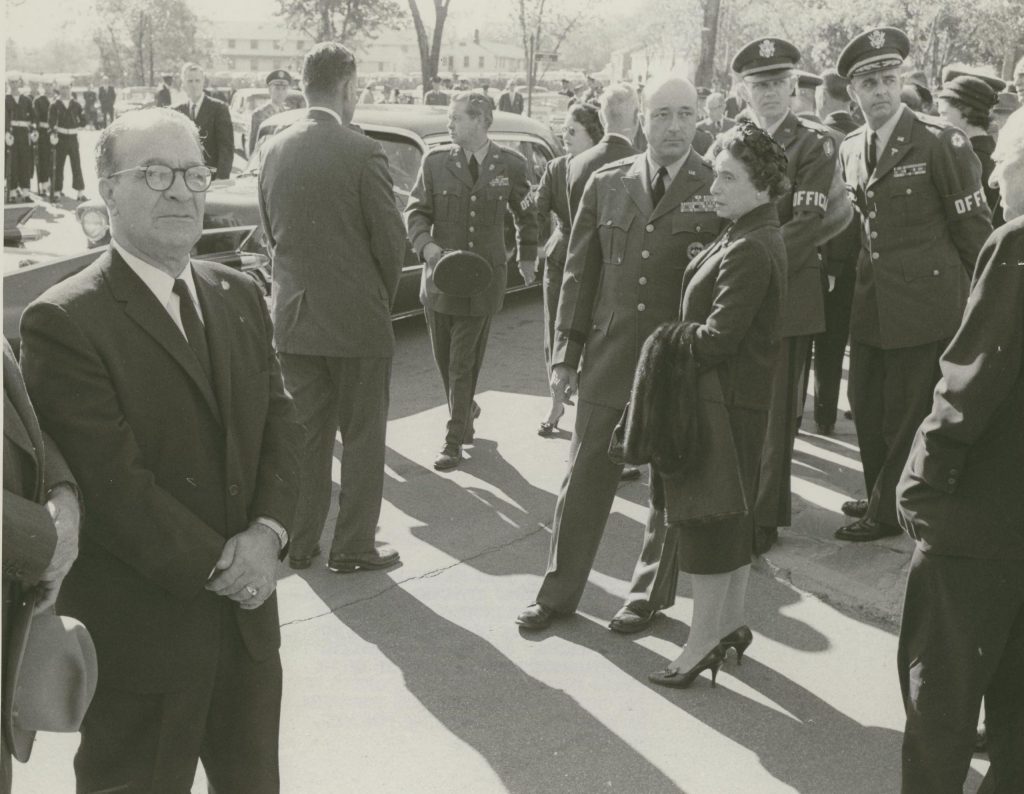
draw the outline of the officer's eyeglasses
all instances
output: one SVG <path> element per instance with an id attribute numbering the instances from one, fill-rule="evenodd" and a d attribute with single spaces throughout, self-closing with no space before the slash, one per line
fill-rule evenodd
<path id="1" fill-rule="evenodd" d="M 213 179 L 213 170 L 204 165 L 197 165 L 186 168 L 173 168 L 160 164 L 153 164 L 146 166 L 139 166 L 110 174 L 111 178 L 127 173 L 143 171 L 147 186 L 154 191 L 162 192 L 167 190 L 173 185 L 175 177 L 178 173 L 182 174 L 185 186 L 193 193 L 206 192 L 209 188 Z"/>

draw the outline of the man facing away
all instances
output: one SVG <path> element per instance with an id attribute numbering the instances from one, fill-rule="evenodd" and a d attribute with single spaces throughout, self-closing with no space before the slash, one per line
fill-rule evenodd
<path id="1" fill-rule="evenodd" d="M 682 275 L 686 263 L 717 235 L 720 225 L 710 195 L 712 169 L 691 147 L 697 119 L 697 93 L 692 83 L 677 76 L 647 82 L 641 118 L 649 144 L 648 152 L 612 162 L 594 173 L 587 183 L 574 218 L 557 315 L 551 377 L 553 394 L 566 401 L 579 394 L 568 468 L 556 503 L 547 570 L 535 600 L 515 620 L 525 630 L 538 630 L 574 613 L 582 597 L 612 506 L 622 467 L 607 456 L 610 437 L 628 399 L 641 345 L 659 324 L 677 317 Z M 667 529 L 650 511 L 643 552 L 637 564 L 626 605 L 612 618 L 610 629 L 633 633 L 649 623 L 658 609 L 674 600 L 677 571 L 674 558 L 659 566 Z M 604 96 L 618 92 L 635 97 L 630 86 L 612 86 Z M 635 118 L 635 98 L 631 107 L 623 100 L 623 117 Z"/>
<path id="2" fill-rule="evenodd" d="M 337 520 L 327 565 L 334 573 L 387 567 L 399 561 L 398 552 L 375 541 L 383 491 L 386 430 L 394 340 L 390 314 L 407 248 L 386 157 L 380 144 L 349 126 L 358 100 L 356 60 L 343 45 L 322 43 L 309 50 L 303 63 L 303 83 L 308 105 L 305 117 L 268 141 L 259 175 L 260 210 L 273 258 L 272 310 L 275 341 L 287 385 L 305 433 L 300 502 L 289 560 L 293 569 L 306 569 L 320 553 L 319 543 L 330 505 L 335 438 L 340 429 L 343 446 Z"/>
<path id="3" fill-rule="evenodd" d="M 97 150 L 99 185 L 111 219 L 112 246 L 95 263 L 44 293 L 26 309 L 21 324 L 23 372 L 42 427 L 58 444 L 76 475 L 86 509 L 80 540 L 81 553 L 60 591 L 59 610 L 82 621 L 94 637 L 99 673 L 98 689 L 83 722 L 75 767 L 78 791 L 188 792 L 200 758 L 212 787 L 222 794 L 279 791 L 278 738 L 281 693 L 280 632 L 275 592 L 278 557 L 284 553 L 297 498 L 300 433 L 273 349 L 270 320 L 260 288 L 236 269 L 190 259 L 190 250 L 200 235 L 205 192 L 211 181 L 194 126 L 178 112 L 153 108 L 125 114 L 101 132 Z"/>

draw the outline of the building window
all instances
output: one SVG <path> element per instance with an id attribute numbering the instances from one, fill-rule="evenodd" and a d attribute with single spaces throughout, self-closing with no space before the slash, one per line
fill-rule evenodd
<path id="1" fill-rule="evenodd" d="M 255 58 L 250 60 L 250 70 L 255 72 L 259 70 L 259 60 Z"/>
<path id="2" fill-rule="evenodd" d="M 281 41 L 276 39 L 272 41 L 273 49 L 276 50 L 281 50 L 282 46 Z"/>
<path id="3" fill-rule="evenodd" d="M 235 49 L 236 47 L 236 40 L 234 39 L 228 39 L 227 43 L 227 47 L 230 49 Z"/>
<path id="4" fill-rule="evenodd" d="M 478 67 L 482 70 L 485 66 L 485 58 L 484 56 L 480 56 L 478 60 Z"/>
<path id="5" fill-rule="evenodd" d="M 469 68 L 470 64 L 470 56 L 466 55 L 463 59 L 463 67 L 465 68 Z"/>
<path id="6" fill-rule="evenodd" d="M 258 40 L 252 39 L 254 40 L 250 40 L 250 49 L 253 50 L 257 50 L 259 45 L 258 44 Z"/>

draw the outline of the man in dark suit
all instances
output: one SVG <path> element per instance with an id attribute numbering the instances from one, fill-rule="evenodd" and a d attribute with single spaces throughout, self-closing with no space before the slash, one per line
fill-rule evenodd
<path id="1" fill-rule="evenodd" d="M 519 93 L 517 85 L 513 78 L 507 82 L 506 88 L 499 97 L 497 109 L 500 111 L 521 114 L 524 112 L 524 97 Z"/>
<path id="2" fill-rule="evenodd" d="M 374 546 L 384 484 L 385 440 L 394 339 L 390 315 L 407 249 L 401 216 L 396 206 L 387 159 L 379 143 L 348 126 L 357 103 L 356 62 L 351 52 L 339 44 L 321 43 L 306 53 L 302 79 L 308 104 L 305 117 L 269 141 L 259 177 L 259 206 L 273 258 L 272 317 L 286 385 L 305 431 L 301 496 L 290 551 L 290 565 L 297 569 L 307 568 L 319 553 L 319 542 L 330 505 L 335 437 L 340 429 L 343 446 L 339 509 L 327 565 L 334 572 L 381 568 L 398 562 L 396 550 Z"/>
<path id="3" fill-rule="evenodd" d="M 705 105 L 707 113 L 707 117 L 696 124 L 698 129 L 709 133 L 714 137 L 720 133 L 732 128 L 737 123 L 726 115 L 726 99 L 723 93 L 715 91 L 711 93 L 707 98 Z"/>
<path id="4" fill-rule="evenodd" d="M 77 555 L 80 514 L 76 484 L 70 470 L 53 441 L 41 431 L 16 360 L 5 337 L 3 355 L 4 416 L 3 477 L 3 572 L 2 577 L 4 644 L 3 648 L 2 721 L 0 728 L 0 790 L 6 794 L 11 791 L 11 755 L 23 762 L 28 760 L 34 734 L 15 727 L 8 695 L 16 691 L 15 662 L 24 649 L 11 644 L 10 627 L 16 623 L 31 622 L 32 616 L 53 606 L 62 583 Z M 19 635 L 24 639 L 28 634 L 27 630 Z"/>
<path id="5" fill-rule="evenodd" d="M 449 94 L 442 90 L 442 81 L 440 77 L 435 75 L 431 80 L 431 89 L 424 94 L 424 104 L 432 106 L 446 106 L 450 103 L 450 98 Z"/>
<path id="6" fill-rule="evenodd" d="M 600 115 L 605 132 L 603 137 L 596 145 L 573 157 L 569 162 L 568 177 L 570 219 L 574 217 L 579 207 L 587 181 L 595 171 L 609 163 L 637 154 L 632 142 L 637 133 L 639 120 L 639 102 L 635 90 L 626 83 L 618 83 L 608 87 L 602 96 Z"/>
<path id="7" fill-rule="evenodd" d="M 493 120 L 493 104 L 481 91 L 468 91 L 456 95 L 447 109 L 453 146 L 436 148 L 425 156 L 405 211 L 408 238 L 424 265 L 420 290 L 435 360 L 445 388 L 450 414 L 442 449 L 433 464 L 436 470 L 454 469 L 462 461 L 462 446 L 474 441 L 474 421 L 481 411 L 474 398 L 492 318 L 502 306 L 507 280 L 505 222 L 510 209 L 516 226 L 518 268 L 526 284 L 534 283 L 538 230 L 525 157 L 490 141 L 488 132 Z M 445 250 L 469 250 L 488 260 L 492 270 L 490 284 L 479 293 L 469 296 L 445 294 L 434 285 L 433 270 Z"/>
<path id="8" fill-rule="evenodd" d="M 153 108 L 126 114 L 102 131 L 97 148 L 97 175 L 111 221 L 112 247 L 92 265 L 46 292 L 26 309 L 21 324 L 23 372 L 42 426 L 55 439 L 77 476 L 86 509 L 79 559 L 61 589 L 60 611 L 84 622 L 95 641 L 99 672 L 98 690 L 84 721 L 75 767 L 79 791 L 188 791 L 201 758 L 212 788 L 220 792 L 278 792 L 278 741 L 281 690 L 280 635 L 275 592 L 277 561 L 284 552 L 298 494 L 299 428 L 273 351 L 270 319 L 259 286 L 237 270 L 188 258 L 201 232 L 205 192 L 211 180 L 194 126 L 177 112 Z"/>
<path id="9" fill-rule="evenodd" d="M 990 236 L 979 255 L 970 299 L 958 331 L 940 359 L 941 378 L 935 390 L 930 411 L 915 436 L 897 491 L 900 523 L 917 541 L 908 577 L 897 661 L 907 717 L 903 746 L 902 791 L 908 794 L 961 791 L 970 765 L 980 704 L 984 700 L 990 770 L 979 792 L 1024 792 L 1024 505 L 1020 492 L 1024 474 L 1024 247 L 1024 111 L 1018 110 L 1003 129 L 994 155 L 997 165 L 992 177 L 1000 188 L 1006 223 Z"/>
<path id="10" fill-rule="evenodd" d="M 157 107 L 170 107 L 172 102 L 172 97 L 170 87 L 173 79 L 171 75 L 164 75 L 162 78 L 162 83 L 159 89 L 155 92 L 154 99 Z"/>
<path id="11" fill-rule="evenodd" d="M 812 347 L 814 390 L 814 420 L 819 434 L 830 435 L 836 423 L 843 362 L 849 335 L 850 312 L 856 275 L 856 263 L 860 249 L 860 233 L 858 224 L 852 221 L 843 231 L 820 249 L 827 283 L 824 298 L 825 330 L 813 336 Z M 832 132 L 834 145 L 837 151 L 844 138 L 858 126 L 849 111 L 848 81 L 832 69 L 821 74 L 822 83 L 816 88 L 816 106 L 818 116 Z"/>
<path id="12" fill-rule="evenodd" d="M 214 179 L 230 179 L 234 152 L 234 132 L 229 109 L 226 103 L 209 95 L 204 92 L 205 74 L 202 68 L 196 64 L 190 63 L 182 67 L 181 76 L 182 87 L 186 94 L 188 100 L 174 108 L 187 116 L 196 124 L 202 144 L 205 164 L 215 170 Z"/>
<path id="13" fill-rule="evenodd" d="M 698 114 L 696 89 L 688 80 L 672 77 L 649 82 L 645 87 L 643 125 L 650 145 L 646 154 L 617 160 L 592 173 L 574 217 L 557 315 L 551 379 L 553 396 L 566 402 L 579 390 L 569 466 L 556 503 L 546 575 L 534 602 L 516 620 L 526 631 L 546 628 L 555 618 L 573 615 L 582 596 L 607 522 L 622 469 L 607 456 L 611 435 L 627 401 L 641 346 L 658 325 L 677 316 L 681 282 L 686 263 L 717 235 L 720 225 L 709 191 L 713 176 L 710 166 L 690 147 Z M 635 571 L 626 605 L 612 619 L 610 629 L 632 633 L 651 621 L 661 588 L 671 578 L 674 594 L 675 564 L 658 567 L 665 536 L 664 522 L 649 522 L 643 553 Z M 635 95 L 631 87 L 622 85 L 609 88 L 603 96 L 619 91 L 630 118 L 635 118 Z M 572 169 L 585 152 L 569 161 Z"/>
<path id="14" fill-rule="evenodd" d="M 927 415 L 938 376 L 938 358 L 959 326 L 978 252 L 992 230 L 990 212 L 980 182 L 981 166 L 964 132 L 941 121 L 916 114 L 899 101 L 902 79 L 899 68 L 911 49 L 906 34 L 895 28 L 875 28 L 854 38 L 839 57 L 838 74 L 850 79 L 849 94 L 862 108 L 867 123 L 847 136 L 840 149 L 842 171 L 858 211 L 861 241 L 850 321 L 850 402 L 854 417 L 868 498 L 842 505 L 844 513 L 858 519 L 837 529 L 836 538 L 863 543 L 898 534 L 895 489 L 920 422 Z"/>

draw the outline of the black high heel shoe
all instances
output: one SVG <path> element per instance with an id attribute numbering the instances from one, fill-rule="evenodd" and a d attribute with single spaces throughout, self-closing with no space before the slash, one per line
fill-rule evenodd
<path id="1" fill-rule="evenodd" d="M 731 648 L 735 649 L 737 656 L 737 665 L 741 664 L 743 656 L 746 650 L 752 642 L 752 632 L 748 626 L 743 625 L 724 637 L 720 641 L 720 646 L 724 652 Z"/>
<path id="2" fill-rule="evenodd" d="M 716 677 L 725 657 L 725 650 L 721 645 L 717 645 L 691 669 L 685 672 L 670 668 L 654 672 L 648 675 L 648 680 L 659 685 L 675 688 L 689 688 L 696 679 L 700 673 L 707 669 L 711 669 L 712 687 L 716 687 Z"/>

